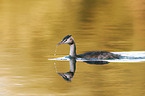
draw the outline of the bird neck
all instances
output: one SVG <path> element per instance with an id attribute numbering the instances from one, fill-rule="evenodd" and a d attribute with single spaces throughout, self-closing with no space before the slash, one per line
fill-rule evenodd
<path id="1" fill-rule="evenodd" d="M 70 43 L 70 54 L 68 54 L 72 57 L 75 57 L 76 55 L 76 48 L 75 43 L 74 41 L 71 45 Z"/>

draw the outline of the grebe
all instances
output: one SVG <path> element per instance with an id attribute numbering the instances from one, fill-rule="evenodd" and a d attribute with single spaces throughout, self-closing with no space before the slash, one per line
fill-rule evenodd
<path id="1" fill-rule="evenodd" d="M 91 59 L 91 58 L 98 59 L 118 59 L 122 56 L 118 54 L 114 54 L 110 52 L 104 51 L 93 51 L 87 52 L 83 54 L 77 55 L 76 52 L 76 47 L 74 39 L 72 36 L 73 35 L 67 35 L 67 36 L 63 38 L 63 40 L 59 43 L 57 45 L 65 44 L 69 44 L 70 46 L 70 51 L 69 56 L 72 57 L 78 58 Z"/>

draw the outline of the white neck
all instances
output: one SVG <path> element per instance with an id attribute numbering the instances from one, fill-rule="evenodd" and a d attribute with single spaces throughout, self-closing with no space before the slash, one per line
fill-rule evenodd
<path id="1" fill-rule="evenodd" d="M 74 43 L 70 45 L 70 54 L 68 54 L 72 57 L 75 57 L 76 55 L 76 50 L 75 41 Z"/>

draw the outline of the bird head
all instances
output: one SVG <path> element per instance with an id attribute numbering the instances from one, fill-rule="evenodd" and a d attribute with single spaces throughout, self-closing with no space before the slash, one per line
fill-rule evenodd
<path id="1" fill-rule="evenodd" d="M 69 44 L 70 45 L 74 43 L 74 39 L 73 39 L 72 35 L 69 35 L 65 36 L 61 42 L 56 45 L 66 44 Z"/>

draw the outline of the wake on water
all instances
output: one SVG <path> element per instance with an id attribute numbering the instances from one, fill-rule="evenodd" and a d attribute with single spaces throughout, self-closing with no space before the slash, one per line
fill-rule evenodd
<path id="1" fill-rule="evenodd" d="M 121 58 L 119 59 L 97 59 L 91 58 L 93 59 L 87 59 L 77 58 L 76 61 L 101 61 L 116 62 L 138 62 L 145 61 L 145 51 L 132 51 L 128 52 L 110 52 L 116 54 L 120 54 L 121 56 Z M 69 61 L 70 60 L 69 56 L 65 56 L 65 57 L 56 58 L 52 59 L 47 59 L 50 60 L 60 60 L 64 61 L 68 60 Z"/>

